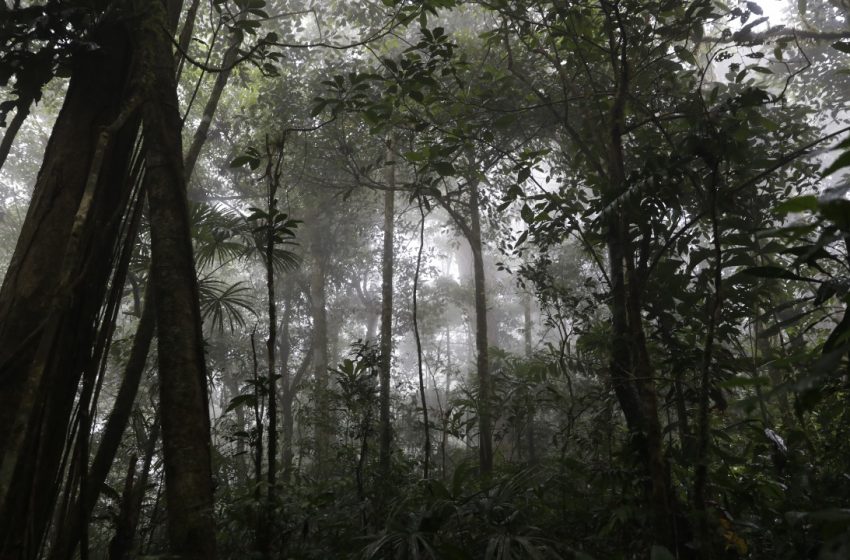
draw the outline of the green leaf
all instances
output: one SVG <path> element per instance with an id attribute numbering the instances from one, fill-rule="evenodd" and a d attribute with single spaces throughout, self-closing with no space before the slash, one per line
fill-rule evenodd
<path id="1" fill-rule="evenodd" d="M 229 164 L 229 167 L 234 168 L 242 167 L 246 165 L 252 165 L 256 158 L 246 155 L 240 155 L 232 160 Z"/>
<path id="2" fill-rule="evenodd" d="M 827 176 L 837 171 L 846 167 L 850 167 L 850 151 L 848 151 L 843 153 L 824 171 L 823 175 Z"/>
<path id="3" fill-rule="evenodd" d="M 257 398 L 255 394 L 241 394 L 243 395 L 238 395 L 230 400 L 230 402 L 224 412 L 225 413 L 229 412 L 238 408 L 242 406 L 249 405 L 253 407 L 257 403 Z"/>
<path id="4" fill-rule="evenodd" d="M 403 157 L 409 161 L 414 162 L 422 162 L 427 160 L 428 158 L 427 154 L 426 154 L 421 151 L 409 151 L 404 153 L 403 152 Z"/>
<path id="5" fill-rule="evenodd" d="M 694 54 L 689 50 L 682 46 L 678 45 L 674 47 L 674 50 L 679 59 L 692 65 L 696 66 L 697 63 Z"/>
<path id="6" fill-rule="evenodd" d="M 742 270 L 740 273 L 743 274 L 762 278 L 781 279 L 799 280 L 808 281 L 809 279 L 798 275 L 784 268 L 776 266 L 758 266 Z"/>
<path id="7" fill-rule="evenodd" d="M 451 162 L 440 161 L 433 163 L 433 167 L 438 174 L 442 176 L 451 176 L 455 174 L 455 168 Z"/>
<path id="8" fill-rule="evenodd" d="M 792 198 L 781 203 L 773 210 L 777 215 L 782 216 L 786 215 L 790 213 L 795 213 L 808 211 L 815 212 L 818 208 L 818 200 L 816 195 L 805 195 Z"/>
<path id="9" fill-rule="evenodd" d="M 510 126 L 516 122 L 516 117 L 512 114 L 506 114 L 499 117 L 493 122 L 493 126 L 497 128 L 502 129 L 506 128 Z"/>
<path id="10" fill-rule="evenodd" d="M 529 168 L 525 167 L 521 169 L 520 169 L 517 175 L 517 181 L 518 183 L 522 183 L 528 179 L 530 177 L 531 171 Z"/>
<path id="11" fill-rule="evenodd" d="M 323 99 L 318 98 L 315 100 L 315 105 L 311 109 L 310 116 L 314 117 L 319 115 L 325 108 L 328 104 L 328 101 Z"/>
<path id="12" fill-rule="evenodd" d="M 850 54 L 850 42 L 844 41 L 840 41 L 830 45 L 835 49 L 841 52 L 846 54 Z"/>

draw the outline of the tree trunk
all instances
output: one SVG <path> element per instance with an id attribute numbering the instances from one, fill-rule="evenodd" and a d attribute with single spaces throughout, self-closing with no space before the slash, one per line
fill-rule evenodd
<path id="1" fill-rule="evenodd" d="M 663 444 L 652 365 L 649 357 L 643 325 L 641 295 L 643 280 L 635 269 L 634 249 L 630 239 L 628 223 L 621 208 L 615 208 L 609 218 L 607 236 L 611 296 L 609 305 L 612 317 L 611 376 L 615 391 L 626 419 L 632 444 L 646 476 L 646 492 L 652 514 L 654 541 L 685 557 L 691 553 L 683 545 L 689 538 L 681 534 L 675 499 L 663 451 Z M 625 106 L 629 90 L 630 71 L 626 54 L 627 37 L 622 35 L 617 42 L 612 37 L 612 44 L 618 45 L 620 52 L 612 54 L 617 84 L 610 116 L 606 169 L 608 182 L 605 200 L 610 206 L 627 189 L 623 143 Z"/>
<path id="2" fill-rule="evenodd" d="M 448 427 L 451 420 L 451 406 L 450 402 L 451 396 L 452 354 L 451 341 L 451 334 L 448 325 L 446 325 L 445 333 L 446 343 L 446 361 L 444 398 L 446 405 L 443 421 L 443 429 L 441 437 L 441 473 L 443 480 L 447 480 L 447 461 Z"/>
<path id="3" fill-rule="evenodd" d="M 323 226 L 320 222 L 320 217 L 316 216 L 311 231 L 311 251 L 313 258 L 310 282 L 310 297 L 313 326 L 313 367 L 315 374 L 315 401 L 318 408 L 315 421 L 316 467 L 320 473 L 326 471 L 329 459 L 328 455 L 330 444 L 330 421 L 327 402 L 328 378 L 328 332 L 325 289 L 325 259 L 322 235 Z"/>
<path id="4" fill-rule="evenodd" d="M 273 169 L 273 162 L 270 156 L 266 173 L 268 183 L 266 237 L 265 253 L 266 283 L 267 290 L 269 331 L 266 343 L 268 369 L 266 378 L 268 427 L 267 434 L 267 496 L 261 523 L 261 550 L 264 558 L 271 558 L 271 525 L 277 469 L 277 370 L 276 366 L 277 334 L 277 317 L 274 260 L 276 216 L 278 216 L 276 194 L 280 178 Z"/>
<path id="5" fill-rule="evenodd" d="M 0 144 L 0 168 L 2 168 L 14 143 L 15 138 L 30 112 L 30 105 L 33 100 L 26 99 L 19 99 L 16 107 L 15 114 L 8 126 L 6 127 L 6 131 Z"/>
<path id="6" fill-rule="evenodd" d="M 485 477 L 492 472 L 493 463 L 491 406 L 492 396 L 491 378 L 489 366 L 486 290 L 481 233 L 478 184 L 472 181 L 469 186 L 470 236 L 468 240 L 472 251 L 474 272 L 474 297 L 476 333 L 475 331 L 476 365 L 479 387 L 479 450 L 480 472 Z"/>
<path id="7" fill-rule="evenodd" d="M 185 62 L 185 58 L 184 53 L 188 53 L 194 32 L 194 28 L 197 17 L 197 12 L 200 5 L 200 0 L 193 0 L 189 6 L 182 30 L 181 30 L 178 41 L 178 48 L 175 57 L 175 62 L 177 67 L 175 80 L 179 82 Z M 179 10 L 176 11 L 179 15 Z"/>
<path id="8" fill-rule="evenodd" d="M 243 32 L 233 32 L 229 44 L 222 61 L 222 69 L 217 75 L 209 97 L 203 111 L 201 121 L 193 136 L 192 142 L 184 160 L 184 167 L 188 184 L 188 178 L 192 174 L 203 147 L 207 139 L 211 123 L 228 80 L 232 72 L 232 68 L 237 59 L 239 48 L 242 42 Z"/>
<path id="9" fill-rule="evenodd" d="M 419 198 L 418 203 L 421 219 L 419 230 L 419 244 L 413 282 L 412 307 L 412 317 L 417 356 L 417 369 L 424 430 L 423 461 L 423 478 L 427 481 L 430 477 L 430 459 L 431 453 L 430 428 L 423 367 L 423 356 L 418 317 L 418 290 L 424 241 L 425 215 L 423 207 L 423 201 Z"/>
<path id="10" fill-rule="evenodd" d="M 169 536 L 172 553 L 189 558 L 214 559 L 216 555 L 211 459 L 210 425 L 207 404 L 207 379 L 203 349 L 202 322 L 199 309 L 197 280 L 194 267 L 182 151 L 173 57 L 165 8 L 160 2 L 140 3 L 136 7 L 141 15 L 136 35 L 140 66 L 139 81 L 146 90 L 143 114 L 146 154 L 145 184 L 150 208 L 152 271 L 151 276 L 159 335 L 158 346 L 162 431 L 165 465 Z"/>
<path id="11" fill-rule="evenodd" d="M 131 460 L 131 466 L 129 470 L 127 484 L 122 501 L 115 533 L 109 547 L 109 560 L 128 560 L 134 557 L 136 534 L 144 497 L 157 441 L 159 437 L 159 418 L 157 415 L 147 437 L 145 453 L 142 470 L 137 477 L 133 477 L 135 462 L 135 456 Z"/>
<path id="12" fill-rule="evenodd" d="M 293 453 L 292 442 L 294 422 L 293 415 L 293 398 L 292 376 L 290 370 L 292 347 L 290 333 L 290 328 L 292 313 L 292 305 L 291 282 L 284 282 L 284 309 L 279 333 L 280 343 L 281 397 L 282 435 L 282 441 L 281 458 L 284 483 L 289 483 L 291 479 L 293 460 Z"/>
<path id="13" fill-rule="evenodd" d="M 113 22 L 104 22 L 92 37 L 102 47 L 95 51 L 80 51 L 73 63 L 71 80 L 65 102 L 52 131 L 26 219 L 0 293 L 0 425 L 7 427 L 0 431 L 0 557 L 30 558 L 36 554 L 55 503 L 59 465 L 80 376 L 88 365 L 96 327 L 96 317 L 104 299 L 113 262 L 113 251 L 127 200 L 127 168 L 138 125 L 125 104 L 130 51 L 126 30 Z"/>
<path id="14" fill-rule="evenodd" d="M 83 523 L 88 523 L 119 447 L 125 430 L 134 409 L 134 404 L 153 338 L 155 329 L 154 306 L 151 298 L 146 295 L 141 317 L 139 321 L 131 350 L 120 387 L 102 434 L 100 443 L 88 471 L 86 489 L 85 493 L 74 507 L 57 536 L 50 557 L 54 560 L 60 560 L 72 557 L 74 550 L 78 545 Z"/>
<path id="15" fill-rule="evenodd" d="M 379 378 L 379 412 L 380 434 L 379 470 L 383 479 L 387 481 L 391 471 L 391 458 L 392 430 L 390 414 L 390 400 L 392 353 L 393 278 L 394 264 L 394 235 L 395 163 L 392 150 L 392 140 L 387 149 L 387 160 L 386 181 L 388 189 L 384 194 L 384 225 L 382 275 L 382 292 Z"/>
<path id="16" fill-rule="evenodd" d="M 532 319 L 532 299 L 531 294 L 525 293 L 523 297 L 524 343 L 525 357 L 530 360 L 533 354 L 532 337 L 533 326 Z M 538 460 L 537 455 L 535 425 L 535 407 L 532 402 L 531 409 L 528 413 L 525 430 L 525 435 L 529 464 L 537 464 Z"/>

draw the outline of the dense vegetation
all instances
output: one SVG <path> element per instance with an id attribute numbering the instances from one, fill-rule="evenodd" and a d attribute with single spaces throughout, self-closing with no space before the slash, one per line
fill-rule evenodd
<path id="1" fill-rule="evenodd" d="M 0 427 L 0 558 L 483 559 L 850 559 L 850 190 L 844 174 L 850 166 L 850 6 L 843 0 L 752 1 L 688 0 L 354 0 L 152 0 L 0 2 L 0 117 Z"/>

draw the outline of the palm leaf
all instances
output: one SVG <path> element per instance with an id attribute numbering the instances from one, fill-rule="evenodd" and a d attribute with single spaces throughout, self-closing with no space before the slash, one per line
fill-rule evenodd
<path id="1" fill-rule="evenodd" d="M 204 279 L 199 282 L 199 291 L 201 312 L 203 321 L 209 320 L 211 328 L 223 331 L 226 321 L 231 332 L 238 326 L 243 328 L 246 324 L 244 312 L 255 314 L 252 305 L 253 301 L 250 288 L 244 280 L 231 285 L 216 279 Z"/>

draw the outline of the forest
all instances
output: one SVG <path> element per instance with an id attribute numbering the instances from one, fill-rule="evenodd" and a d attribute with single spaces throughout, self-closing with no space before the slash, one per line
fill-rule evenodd
<path id="1" fill-rule="evenodd" d="M 0 8 L 0 560 L 273 560 L 847 560 L 850 556 L 850 8 L 848 0 L 3 0 Z"/>

